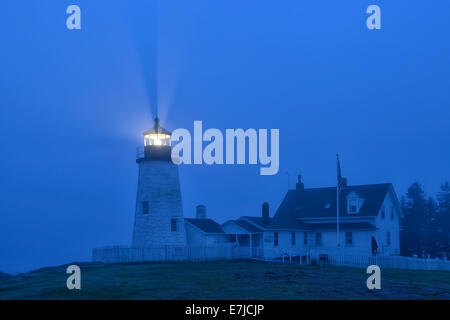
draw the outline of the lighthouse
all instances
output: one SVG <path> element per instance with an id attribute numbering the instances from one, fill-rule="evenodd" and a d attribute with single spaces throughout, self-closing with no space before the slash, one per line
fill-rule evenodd
<path id="1" fill-rule="evenodd" d="M 138 148 L 136 161 L 139 167 L 138 182 L 132 247 L 139 248 L 146 248 L 164 246 L 186 246 L 186 240 L 178 168 L 171 160 L 171 133 L 161 126 L 159 118 L 156 118 L 154 125 L 151 129 L 143 133 L 145 146 Z"/>

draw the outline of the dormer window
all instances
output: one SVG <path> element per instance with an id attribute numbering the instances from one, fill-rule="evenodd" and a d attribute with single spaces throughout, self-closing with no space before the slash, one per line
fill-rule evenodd
<path id="1" fill-rule="evenodd" d="M 358 214 L 363 204 L 364 200 L 364 199 L 354 192 L 351 192 L 347 197 L 347 210 L 348 214 Z"/>
<path id="2" fill-rule="evenodd" d="M 357 200 L 349 200 L 349 213 L 357 213 L 358 211 L 358 209 Z"/>

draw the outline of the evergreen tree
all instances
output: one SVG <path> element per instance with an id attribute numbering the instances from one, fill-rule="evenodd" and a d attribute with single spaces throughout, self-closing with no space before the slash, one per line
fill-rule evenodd
<path id="1" fill-rule="evenodd" d="M 449 182 L 445 182 L 441 187 L 441 190 L 438 194 L 438 215 L 436 219 L 436 237 L 437 255 L 446 255 L 450 260 L 450 187 Z"/>
<path id="2" fill-rule="evenodd" d="M 434 258 L 438 255 L 438 251 L 437 240 L 439 236 L 437 231 L 438 229 L 438 205 L 434 198 L 430 197 L 426 200 L 425 207 L 425 223 L 423 227 L 424 232 L 423 237 L 423 249 L 426 254 L 430 254 L 430 256 Z"/>
<path id="3" fill-rule="evenodd" d="M 401 235 L 401 254 L 408 256 L 415 254 L 422 256 L 427 249 L 425 237 L 427 233 L 427 201 L 425 198 L 425 193 L 419 183 L 415 181 L 409 188 L 406 197 L 402 198 L 402 207 L 404 215 L 404 218 L 402 222 Z"/>

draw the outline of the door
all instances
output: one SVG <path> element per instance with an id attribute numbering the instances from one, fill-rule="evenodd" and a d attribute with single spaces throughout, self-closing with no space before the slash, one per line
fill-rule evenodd
<path id="1" fill-rule="evenodd" d="M 371 247 L 372 255 L 377 255 L 378 251 L 378 247 L 375 237 L 372 236 L 371 239 Z"/>

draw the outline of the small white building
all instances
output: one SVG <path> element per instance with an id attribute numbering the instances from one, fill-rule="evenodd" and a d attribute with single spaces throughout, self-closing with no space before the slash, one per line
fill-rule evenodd
<path id="1" fill-rule="evenodd" d="M 187 241 L 188 245 L 192 247 L 199 247 L 206 246 L 206 247 L 222 245 L 230 243 L 229 236 L 222 229 L 220 224 L 211 219 L 203 218 L 184 218 Z"/>

